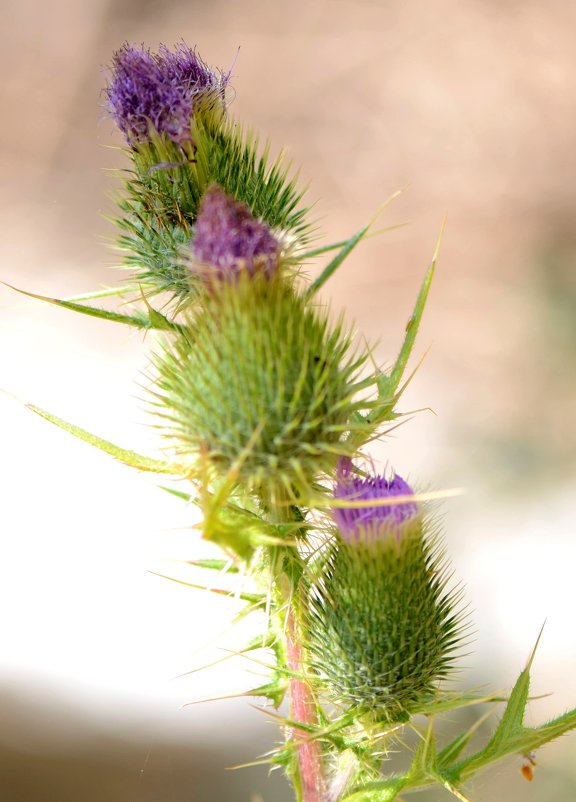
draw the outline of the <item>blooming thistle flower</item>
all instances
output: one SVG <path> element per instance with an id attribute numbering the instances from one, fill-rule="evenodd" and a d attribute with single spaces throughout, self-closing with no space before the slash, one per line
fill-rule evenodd
<path id="1" fill-rule="evenodd" d="M 202 100 L 208 99 L 222 103 L 229 75 L 215 72 L 207 66 L 195 51 L 182 43 L 173 52 L 161 44 L 158 53 L 151 53 L 148 48 L 125 45 L 114 54 L 112 62 L 112 76 L 106 90 L 109 111 L 130 145 L 149 140 L 151 128 L 180 144 L 191 140 L 190 123 L 195 106 Z"/>
<path id="2" fill-rule="evenodd" d="M 459 595 L 446 588 L 449 575 L 438 540 L 420 510 L 410 486 L 397 474 L 391 480 L 380 476 L 361 477 L 353 474 L 350 460 L 341 460 L 334 495 L 337 501 L 399 502 L 365 507 L 335 507 L 334 516 L 337 527 L 336 538 L 310 587 L 308 625 L 312 663 L 324 683 L 329 697 L 337 704 L 368 720 L 392 723 L 404 720 L 433 697 L 438 683 L 448 672 L 460 639 L 460 617 L 457 610 Z"/>
<path id="3" fill-rule="evenodd" d="M 218 186 L 212 186 L 204 195 L 199 208 L 192 245 L 194 261 L 201 266 L 208 266 L 207 275 L 215 275 L 219 278 L 234 277 L 241 271 L 245 271 L 252 276 L 257 272 L 262 272 L 269 277 L 275 272 L 278 266 L 280 253 L 280 244 L 272 234 L 268 226 L 254 217 L 246 205 L 237 201 Z"/>

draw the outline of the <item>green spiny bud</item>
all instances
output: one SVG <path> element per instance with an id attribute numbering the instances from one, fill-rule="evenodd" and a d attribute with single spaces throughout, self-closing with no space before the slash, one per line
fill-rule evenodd
<path id="1" fill-rule="evenodd" d="M 211 283 L 195 314 L 191 314 L 180 336 L 156 359 L 159 376 L 157 387 L 162 415 L 170 420 L 170 430 L 183 452 L 207 454 L 212 465 L 224 474 L 234 469 L 240 487 L 270 500 L 307 498 L 318 475 L 334 470 L 338 457 L 350 455 L 352 448 L 345 439 L 350 432 L 357 434 L 367 428 L 358 412 L 370 405 L 358 395 L 374 381 L 359 378 L 367 357 L 352 354 L 351 339 L 338 324 L 331 328 L 326 312 L 310 304 L 282 275 L 244 270 Z"/>
<path id="2" fill-rule="evenodd" d="M 373 502 L 374 506 L 363 506 L 336 509 L 335 516 L 339 530 L 323 564 L 320 575 L 312 584 L 310 591 L 309 614 L 310 649 L 313 666 L 322 679 L 329 698 L 337 704 L 371 720 L 392 722 L 404 720 L 433 695 L 438 683 L 449 671 L 460 637 L 456 595 L 446 589 L 447 569 L 436 538 L 427 534 L 427 523 L 420 513 L 411 489 L 398 475 L 390 480 L 380 477 L 359 478 L 351 475 L 350 466 L 342 462 L 335 497 L 353 502 Z"/>

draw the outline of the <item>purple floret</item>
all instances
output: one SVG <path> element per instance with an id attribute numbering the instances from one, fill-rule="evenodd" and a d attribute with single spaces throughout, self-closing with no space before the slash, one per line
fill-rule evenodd
<path id="1" fill-rule="evenodd" d="M 213 186 L 205 194 L 200 204 L 192 246 L 195 261 L 199 264 L 209 266 L 213 275 L 216 268 L 217 278 L 232 277 L 245 270 L 251 275 L 260 270 L 270 277 L 277 267 L 280 253 L 280 245 L 266 224 L 255 218 L 246 205 L 237 201 L 217 186 Z"/>
<path id="2" fill-rule="evenodd" d="M 359 508 L 336 507 L 333 512 L 336 523 L 341 534 L 347 542 L 353 543 L 359 540 L 374 540 L 392 533 L 400 538 L 402 525 L 420 515 L 416 501 L 409 500 L 394 504 Z M 339 500 L 362 501 L 393 499 L 397 497 L 414 495 L 412 488 L 403 478 L 396 474 L 390 480 L 378 475 L 362 478 L 351 473 L 349 464 L 344 462 L 340 467 L 337 483 L 334 492 L 335 498 Z"/>
<path id="3" fill-rule="evenodd" d="M 158 53 L 151 53 L 148 48 L 125 45 L 114 54 L 112 62 L 112 75 L 106 90 L 109 111 L 130 144 L 148 140 L 150 126 L 181 144 L 190 139 L 190 122 L 195 104 L 199 98 L 210 94 L 223 99 L 224 90 L 229 77 L 213 72 L 194 51 L 182 43 L 173 52 L 161 44 Z"/>

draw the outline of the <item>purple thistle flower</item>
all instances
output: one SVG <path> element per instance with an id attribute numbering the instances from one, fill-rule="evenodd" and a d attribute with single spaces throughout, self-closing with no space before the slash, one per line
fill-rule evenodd
<path id="1" fill-rule="evenodd" d="M 254 217 L 246 205 L 237 201 L 217 186 L 213 186 L 207 191 L 202 199 L 198 213 L 192 247 L 193 255 L 196 262 L 216 269 L 216 273 L 219 278 L 236 275 L 244 269 L 251 275 L 262 270 L 269 278 L 277 268 L 280 254 L 280 244 L 272 234 L 268 226 Z"/>
<path id="2" fill-rule="evenodd" d="M 222 100 L 229 75 L 217 74 L 206 65 L 194 50 L 182 43 L 172 51 L 162 44 L 157 54 L 144 47 L 136 47 L 126 44 L 114 54 L 112 62 L 112 77 L 105 89 L 110 113 L 130 144 L 148 140 L 150 125 L 159 133 L 166 134 L 179 144 L 190 140 L 190 122 L 194 107 L 199 98 L 211 95 Z"/>
<path id="3" fill-rule="evenodd" d="M 349 543 L 374 541 L 393 534 L 399 539 L 403 525 L 420 515 L 416 501 L 410 500 L 387 505 L 376 505 L 372 507 L 334 507 L 333 514 L 338 528 L 345 541 Z M 405 496 L 414 496 L 413 490 L 403 478 L 396 474 L 390 479 L 376 475 L 363 478 L 352 473 L 350 460 L 341 460 L 334 492 L 335 499 L 353 501 L 378 501 Z"/>

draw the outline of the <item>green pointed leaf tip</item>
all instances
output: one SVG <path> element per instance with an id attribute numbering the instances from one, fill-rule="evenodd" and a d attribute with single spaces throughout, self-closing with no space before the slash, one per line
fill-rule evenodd
<path id="1" fill-rule="evenodd" d="M 378 394 L 379 402 L 369 416 L 370 421 L 374 423 L 382 423 L 389 420 L 393 417 L 393 409 L 406 384 L 400 388 L 400 383 L 403 377 L 413 349 L 428 297 L 435 269 L 435 260 L 426 273 L 417 298 L 413 312 L 406 326 L 405 337 L 396 360 L 389 373 L 380 373 L 377 379 Z"/>
<path id="2" fill-rule="evenodd" d="M 251 133 L 245 134 L 235 122 L 199 114 L 191 125 L 195 145 L 180 146 L 165 137 L 153 136 L 150 142 L 142 143 L 131 154 L 134 161 L 134 172 L 126 183 L 127 193 L 120 205 L 123 214 L 118 223 L 122 231 L 119 243 L 126 255 L 125 262 L 136 271 L 137 278 L 151 293 L 167 292 L 181 301 L 195 296 L 196 289 L 182 255 L 192 236 L 201 198 L 208 187 L 215 183 L 249 207 L 253 215 L 267 224 L 279 234 L 289 248 L 310 241 L 311 228 L 306 219 L 307 209 L 302 206 L 302 195 L 280 160 L 270 161 L 267 146 L 260 152 L 257 140 Z"/>
<path id="3" fill-rule="evenodd" d="M 328 280 L 334 273 L 369 230 L 369 226 L 366 226 L 346 241 L 340 251 L 322 272 L 318 278 L 312 283 L 308 289 L 308 296 L 314 295 Z"/>
<path id="4" fill-rule="evenodd" d="M 461 616 L 458 610 L 459 594 L 447 589 L 448 572 L 436 537 L 424 538 L 422 524 L 418 519 L 406 529 L 399 541 L 393 537 L 349 544 L 338 539 L 320 573 L 311 586 L 307 627 L 312 663 L 329 698 L 338 705 L 355 712 L 358 716 L 390 723 L 403 721 L 435 698 L 438 681 L 447 676 L 462 638 Z"/>
<path id="5" fill-rule="evenodd" d="M 149 571 L 150 574 L 193 589 L 199 590 L 233 599 L 238 599 L 248 602 L 252 608 L 256 609 L 264 606 L 266 596 L 262 594 L 257 594 L 245 592 L 236 592 L 229 589 L 217 588 L 207 585 L 186 581 L 157 572 L 153 571 Z"/>
<path id="6" fill-rule="evenodd" d="M 352 452 L 344 437 L 351 432 L 367 440 L 372 431 L 355 413 L 370 406 L 359 396 L 374 381 L 359 378 L 368 357 L 357 357 L 352 350 L 351 338 L 337 325 L 331 328 L 326 312 L 309 306 L 282 277 L 240 276 L 237 282 L 221 282 L 188 323 L 188 329 L 156 358 L 159 414 L 168 419 L 168 430 L 179 441 L 182 452 L 192 456 L 204 450 L 220 472 L 237 471 L 237 481 L 256 492 L 273 487 L 297 500 L 307 493 L 318 475 L 333 470 L 338 457 Z"/>
<path id="7" fill-rule="evenodd" d="M 236 574 L 240 571 L 237 566 L 233 564 L 230 560 L 214 559 L 206 558 L 208 559 L 201 559 L 190 561 L 189 564 L 195 567 L 211 570 L 224 573 L 231 573 Z"/>
<path id="8" fill-rule="evenodd" d="M 6 284 L 10 288 L 28 297 L 60 307 L 78 313 L 146 330 L 150 329 L 167 330 L 176 329 L 178 326 L 170 321 L 159 312 L 148 306 L 149 315 L 138 310 L 132 315 L 125 314 L 94 307 L 71 300 L 59 299 L 28 292 Z M 113 294 L 105 290 L 104 295 Z M 98 292 L 93 295 L 98 298 Z"/>
<path id="9" fill-rule="evenodd" d="M 46 420 L 71 434 L 75 437 L 108 454 L 123 463 L 140 471 L 166 474 L 185 475 L 186 471 L 182 466 L 143 456 L 133 451 L 124 449 L 87 431 L 56 416 L 28 402 L 26 407 Z"/>
<path id="10" fill-rule="evenodd" d="M 506 705 L 504 712 L 496 730 L 484 748 L 449 768 L 449 776 L 459 782 L 468 779 L 491 764 L 509 755 L 524 754 L 541 747 L 564 734 L 576 728 L 576 709 L 535 728 L 524 726 L 526 707 L 529 700 L 530 670 L 535 652 L 535 648 L 527 666 L 520 674 Z"/>
<path id="11" fill-rule="evenodd" d="M 391 390 L 395 392 L 404 373 L 407 363 L 412 351 L 426 304 L 435 269 L 435 262 L 433 262 L 426 274 L 418 295 L 413 312 L 406 326 L 406 331 L 405 338 L 397 359 L 390 376 L 390 385 L 388 392 Z"/>

